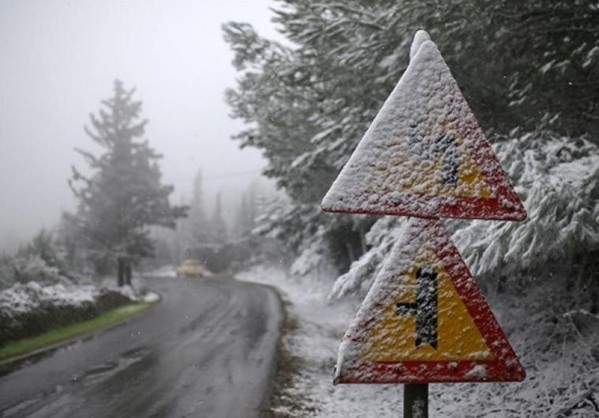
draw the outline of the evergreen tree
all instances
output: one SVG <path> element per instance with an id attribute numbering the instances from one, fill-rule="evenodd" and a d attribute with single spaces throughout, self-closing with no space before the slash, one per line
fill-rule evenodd
<path id="1" fill-rule="evenodd" d="M 85 251 L 81 246 L 81 242 L 85 242 L 85 237 L 82 237 L 81 230 L 74 221 L 74 216 L 67 212 L 63 212 L 56 230 L 56 237 L 58 245 L 60 246 L 66 270 L 73 273 L 82 273 L 85 269 L 86 264 Z"/>
<path id="2" fill-rule="evenodd" d="M 250 234 L 255 224 L 255 218 L 256 214 L 255 205 L 255 196 L 253 190 L 250 188 L 243 193 L 240 200 L 235 222 L 238 236 L 244 236 Z"/>
<path id="3" fill-rule="evenodd" d="M 63 268 L 60 258 L 59 249 L 53 233 L 45 229 L 41 229 L 32 239 L 30 243 L 20 248 L 17 252 L 17 256 L 25 257 L 36 256 L 43 260 L 47 266 L 57 268 Z"/>
<path id="4" fill-rule="evenodd" d="M 184 223 L 184 228 L 186 228 L 188 236 L 186 240 L 186 245 L 188 250 L 200 247 L 206 244 L 210 239 L 210 235 L 204 203 L 202 173 L 199 169 L 194 179 L 193 192 L 190 208 L 189 216 Z"/>
<path id="5" fill-rule="evenodd" d="M 161 173 L 158 162 L 162 156 L 156 153 L 143 138 L 147 120 L 140 118 L 142 103 L 133 99 L 134 89 L 126 90 L 118 79 L 114 84 L 113 97 L 103 101 L 98 116 L 91 114 L 91 128 L 85 127 L 86 134 L 103 149 L 101 155 L 95 155 L 90 152 L 78 150 L 88 164 L 91 174 L 87 177 L 73 166 L 73 176 L 69 183 L 78 201 L 78 211 L 73 218 L 85 237 L 85 243 L 97 266 L 117 265 L 117 281 L 119 285 L 130 284 L 132 265 L 144 257 L 152 256 L 154 250 L 147 226 L 156 225 L 174 228 L 176 219 L 185 215 L 187 208 L 171 206 L 168 199 L 174 187 L 161 184 Z"/>
<path id="6" fill-rule="evenodd" d="M 408 0 L 399 2 L 388 0 L 339 2 L 300 0 L 280 0 L 273 19 L 280 31 L 293 45 L 288 46 L 260 37 L 249 24 L 231 23 L 224 26 L 225 38 L 235 52 L 234 64 L 240 73 L 236 88 L 228 91 L 226 96 L 235 116 L 247 122 L 248 128 L 235 137 L 242 145 L 260 148 L 269 162 L 265 174 L 275 179 L 293 201 L 293 207 L 273 227 L 292 253 L 314 244 L 315 232 L 323 227 L 322 241 L 341 270 L 360 255 L 364 247 L 364 234 L 375 220 L 366 217 L 326 216 L 320 213 L 319 202 L 407 66 L 409 48 L 414 31 L 423 28 L 429 31 L 448 63 L 474 112 L 492 141 L 508 137 L 515 131 L 533 131 L 539 128 L 573 136 L 595 131 L 599 128 L 597 113 L 599 69 L 599 50 L 595 38 L 599 10 L 593 1 L 542 0 L 534 3 L 512 0 L 467 2 L 463 0 L 433 1 Z M 344 249 L 345 242 L 351 242 L 350 247 Z"/>
<path id="7" fill-rule="evenodd" d="M 218 192 L 216 199 L 214 210 L 212 217 L 210 221 L 210 226 L 212 238 L 213 243 L 220 247 L 226 243 L 228 239 L 228 235 L 227 226 L 225 221 L 223 217 L 222 210 L 221 194 Z"/>

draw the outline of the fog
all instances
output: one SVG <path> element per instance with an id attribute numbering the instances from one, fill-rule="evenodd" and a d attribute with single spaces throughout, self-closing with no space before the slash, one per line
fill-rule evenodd
<path id="1" fill-rule="evenodd" d="M 84 133 L 83 126 L 89 122 L 89 113 L 98 113 L 100 101 L 111 96 L 114 78 L 122 80 L 127 88 L 136 86 L 135 99 L 143 101 L 143 116 L 150 120 L 145 133 L 152 147 L 164 155 L 162 166 L 164 182 L 175 186 L 173 200 L 177 201 L 190 192 L 193 179 L 198 169 L 202 169 L 206 196 L 222 191 L 227 198 L 244 189 L 259 173 L 265 162 L 256 150 L 240 150 L 230 136 L 241 129 L 241 122 L 230 119 L 229 110 L 223 99 L 225 88 L 235 86 L 235 71 L 231 64 L 232 54 L 222 38 L 221 23 L 232 20 L 251 22 L 261 34 L 277 36 L 271 21 L 270 1 L 254 0 L 189 1 L 185 0 L 72 1 L 60 0 L 0 0 L 0 243 L 13 244 L 27 238 L 41 227 L 52 227 L 58 220 L 61 210 L 75 209 L 75 202 L 67 183 L 73 165 L 85 167 L 83 160 L 73 148 L 95 150 L 93 143 Z"/>

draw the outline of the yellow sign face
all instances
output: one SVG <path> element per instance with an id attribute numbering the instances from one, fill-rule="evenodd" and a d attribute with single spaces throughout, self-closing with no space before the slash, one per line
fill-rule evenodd
<path id="1" fill-rule="evenodd" d="M 494 357 L 449 277 L 429 244 L 424 244 L 418 250 L 415 256 L 413 265 L 403 274 L 398 277 L 399 282 L 403 282 L 398 296 L 384 311 L 379 323 L 373 327 L 373 331 L 370 337 L 370 343 L 365 346 L 362 354 L 363 360 L 381 362 L 424 361 L 491 360 Z M 412 312 L 410 308 L 418 308 L 430 311 L 423 314 L 429 316 L 421 319 L 422 313 Z M 418 297 L 421 292 L 427 292 L 432 299 L 427 307 L 426 295 Z M 428 271 L 428 277 L 424 276 L 423 271 Z"/>

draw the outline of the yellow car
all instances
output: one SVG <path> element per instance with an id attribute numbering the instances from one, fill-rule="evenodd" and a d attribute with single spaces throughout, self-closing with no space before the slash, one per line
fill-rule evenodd
<path id="1" fill-rule="evenodd" d="M 191 259 L 186 259 L 182 264 L 176 271 L 177 277 L 204 277 L 204 270 L 201 262 L 197 260 Z"/>

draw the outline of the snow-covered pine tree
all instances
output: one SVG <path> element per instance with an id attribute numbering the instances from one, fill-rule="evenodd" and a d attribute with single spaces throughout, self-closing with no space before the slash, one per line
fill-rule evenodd
<path id="1" fill-rule="evenodd" d="M 338 257 L 338 265 L 342 271 L 352 259 L 360 255 L 363 241 L 361 237 L 372 223 L 373 219 L 321 215 L 318 203 L 406 67 L 410 42 L 416 29 L 426 28 L 441 50 L 481 125 L 492 141 L 519 136 L 537 130 L 541 119 L 547 123 L 544 132 L 556 131 L 561 139 L 586 132 L 599 121 L 596 115 L 599 89 L 593 88 L 599 79 L 599 54 L 593 33 L 598 10 L 593 2 L 584 1 L 573 4 L 564 0 L 531 2 L 485 0 L 475 3 L 458 0 L 438 2 L 376 0 L 369 2 L 350 0 L 343 2 L 296 0 L 280 0 L 273 19 L 289 43 L 285 45 L 262 38 L 248 24 L 232 23 L 224 27 L 225 37 L 235 52 L 234 64 L 241 74 L 237 87 L 226 94 L 234 115 L 248 123 L 248 128 L 235 137 L 242 145 L 261 148 L 269 163 L 266 174 L 274 178 L 293 200 L 293 207 L 275 220 L 276 229 L 291 253 L 298 255 L 305 249 L 314 247 L 316 237 L 321 236 L 321 249 Z M 343 243 L 335 238 L 334 230 L 345 232 L 337 238 L 352 242 L 352 250 L 338 256 Z M 534 141 L 545 141 L 546 135 L 535 135 L 521 146 L 523 151 Z M 377 239 L 373 237 L 370 246 L 376 246 Z"/>
<path id="2" fill-rule="evenodd" d="M 222 204 L 221 193 L 219 192 L 216 197 L 215 204 L 212 216 L 210 220 L 210 226 L 212 241 L 216 246 L 221 247 L 227 242 L 228 238 L 228 228 L 223 216 L 223 211 Z"/>
<path id="3" fill-rule="evenodd" d="M 171 206 L 168 199 L 174 187 L 161 184 L 161 173 L 158 162 L 162 156 L 155 152 L 143 138 L 147 120 L 141 119 L 142 102 L 133 100 L 134 89 L 126 90 L 118 79 L 114 82 L 113 97 L 103 101 L 98 116 L 91 114 L 91 128 L 85 127 L 86 134 L 103 149 L 100 155 L 81 150 L 77 151 L 85 158 L 90 175 L 85 175 L 74 167 L 69 184 L 78 200 L 78 211 L 72 218 L 82 232 L 85 242 L 81 244 L 86 246 L 97 265 L 117 265 L 117 283 L 121 285 L 131 283 L 131 266 L 142 258 L 153 255 L 153 244 L 149 237 L 148 226 L 155 225 L 174 227 L 176 219 L 185 215 L 187 207 Z"/>
<path id="4" fill-rule="evenodd" d="M 210 236 L 209 225 L 205 210 L 204 203 L 203 186 L 202 171 L 198 170 L 194 179 L 193 191 L 188 218 L 183 221 L 181 226 L 185 235 L 185 245 L 188 252 L 208 244 L 211 238 Z"/>
<path id="5" fill-rule="evenodd" d="M 245 236 L 250 233 L 254 226 L 254 218 L 250 206 L 252 203 L 252 197 L 246 192 L 242 193 L 240 199 L 236 213 L 235 225 L 236 235 L 240 237 Z"/>
<path id="6" fill-rule="evenodd" d="M 514 0 L 494 1 L 488 0 L 482 3 L 489 27 L 486 48 L 490 54 L 497 54 L 488 65 L 500 65 L 493 75 L 503 77 L 507 82 L 508 89 L 497 91 L 497 95 L 508 91 L 511 111 L 520 114 L 521 127 L 527 132 L 537 129 L 540 115 L 548 114 L 551 128 L 560 136 L 575 137 L 599 131 L 599 45 L 596 39 L 596 32 L 599 19 L 599 8 L 596 2 L 591 0 L 570 1 L 566 0 L 537 0 L 529 2 Z M 599 143 L 599 139 L 591 137 L 592 142 Z"/>

